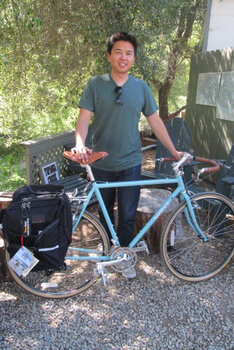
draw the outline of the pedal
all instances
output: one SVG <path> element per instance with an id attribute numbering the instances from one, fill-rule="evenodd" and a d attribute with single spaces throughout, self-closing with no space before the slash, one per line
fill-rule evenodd
<path id="1" fill-rule="evenodd" d="M 132 249 L 136 252 L 146 252 L 147 256 L 148 255 L 150 254 L 147 244 L 144 240 L 143 240 L 139 242 L 136 247 L 135 247 Z"/>
<path id="2" fill-rule="evenodd" d="M 102 282 L 103 280 L 103 285 L 106 286 L 108 281 L 108 273 L 105 267 L 104 266 L 103 267 L 101 263 L 97 263 L 97 271 L 100 275 L 101 273 Z"/>
<path id="3" fill-rule="evenodd" d="M 100 272 L 104 286 L 106 286 L 108 278 L 108 273 L 105 267 L 112 266 L 110 267 L 120 265 L 124 262 L 128 260 L 127 256 L 125 254 L 124 256 L 118 259 L 115 259 L 107 261 L 99 262 L 96 264 L 96 268 L 99 274 Z"/>

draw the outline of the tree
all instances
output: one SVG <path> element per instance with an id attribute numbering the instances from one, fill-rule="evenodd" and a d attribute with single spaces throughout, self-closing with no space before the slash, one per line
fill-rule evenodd
<path id="1" fill-rule="evenodd" d="M 115 31 L 129 31 L 135 34 L 139 43 L 139 48 L 136 63 L 134 69 L 134 74 L 145 79 L 151 86 L 154 92 L 158 94 L 159 110 L 163 121 L 168 117 L 168 104 L 169 94 L 177 72 L 184 59 L 189 58 L 195 47 L 199 43 L 205 9 L 206 0 L 191 0 L 187 2 L 182 0 L 67 0 L 36 0 L 0 0 L 0 40 L 2 51 L 0 58 L 0 73 L 2 78 L 0 84 L 0 101 L 1 105 L 0 114 L 0 133 L 6 135 L 5 141 L 9 142 L 13 140 L 17 143 L 21 140 L 64 130 L 73 126 L 76 116 L 76 107 L 79 96 L 87 80 L 91 75 L 105 72 L 108 68 L 108 63 L 105 59 L 107 38 Z"/>

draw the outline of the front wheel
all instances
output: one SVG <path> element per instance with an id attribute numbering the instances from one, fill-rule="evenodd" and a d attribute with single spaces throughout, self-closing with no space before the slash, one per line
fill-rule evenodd
<path id="1" fill-rule="evenodd" d="M 108 254 L 109 246 L 109 240 L 103 227 L 97 219 L 91 214 L 85 211 L 78 225 L 72 235 L 72 241 L 68 249 L 63 266 L 59 269 L 50 269 L 38 271 L 36 269 L 31 271 L 26 277 L 20 277 L 8 266 L 9 271 L 16 283 L 29 292 L 38 296 L 49 298 L 66 298 L 81 293 L 95 283 L 99 276 L 95 271 L 95 260 L 92 258 L 97 258 L 101 259 L 102 256 Z M 6 262 L 10 261 L 10 256 L 6 248 Z M 74 221 L 77 220 L 75 216 Z"/>
<path id="2" fill-rule="evenodd" d="M 177 277 L 185 281 L 196 282 L 209 279 L 219 273 L 230 261 L 233 256 L 234 224 L 234 205 L 228 198 L 216 193 L 204 193 L 191 197 L 191 202 L 197 223 L 207 239 L 207 241 L 199 234 L 192 223 L 188 208 L 185 202 L 179 205 L 169 218 L 166 224 L 161 237 L 160 248 L 163 261 L 170 272 Z"/>

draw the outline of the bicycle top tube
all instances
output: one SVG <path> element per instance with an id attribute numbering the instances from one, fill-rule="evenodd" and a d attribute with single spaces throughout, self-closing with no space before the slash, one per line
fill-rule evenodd
<path id="1" fill-rule="evenodd" d="M 179 169 L 187 160 L 192 158 L 191 154 L 185 153 L 184 155 L 178 162 L 174 162 L 172 165 L 175 172 L 175 176 L 173 177 L 162 179 L 140 180 L 133 181 L 113 182 L 108 182 L 102 183 L 98 182 L 98 188 L 125 187 L 133 186 L 152 185 L 180 184 L 183 189 L 183 185 L 180 183 L 184 180 L 180 179 L 182 174 Z M 97 160 L 101 159 L 109 155 L 108 153 L 103 151 L 97 152 L 93 152 L 90 154 L 85 162 L 78 158 L 78 156 L 70 151 L 66 151 L 62 154 L 68 159 L 78 163 L 82 166 L 85 167 L 91 181 L 92 182 L 96 182 L 90 165 Z"/>

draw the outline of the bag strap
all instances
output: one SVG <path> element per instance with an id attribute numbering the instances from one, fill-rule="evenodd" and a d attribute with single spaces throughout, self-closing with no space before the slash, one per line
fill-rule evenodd
<path id="1" fill-rule="evenodd" d="M 47 195 L 51 194 L 60 195 L 64 193 L 65 192 L 64 187 L 59 185 L 54 185 L 49 184 L 45 185 L 32 185 L 28 186 L 28 189 L 31 194 L 40 195 Z"/>
<path id="2" fill-rule="evenodd" d="M 64 232 L 68 242 L 70 245 L 71 240 L 68 233 L 67 221 L 66 208 L 66 203 L 64 198 L 62 196 L 61 198 L 61 202 L 63 206 L 63 218 L 64 224 L 63 222 L 64 226 Z"/>
<path id="3" fill-rule="evenodd" d="M 13 195 L 13 200 L 11 201 L 16 202 L 21 201 L 21 200 L 30 196 L 40 196 L 45 195 L 58 196 L 63 195 L 65 191 L 63 186 L 59 185 L 45 184 L 47 185 L 31 185 L 22 187 L 16 190 Z"/>

